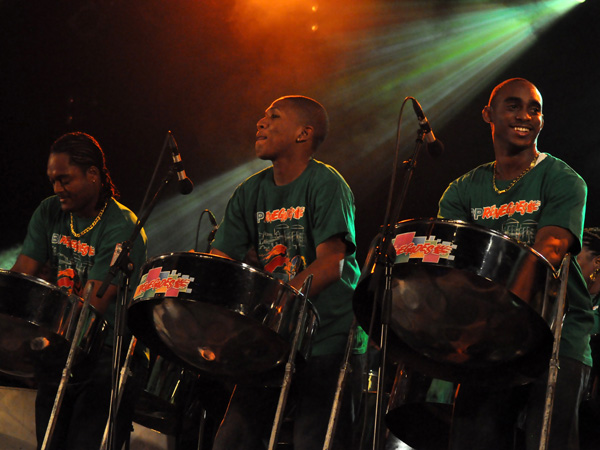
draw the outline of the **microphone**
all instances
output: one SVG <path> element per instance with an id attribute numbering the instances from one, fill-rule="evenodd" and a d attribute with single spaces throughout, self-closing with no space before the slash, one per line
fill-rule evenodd
<path id="1" fill-rule="evenodd" d="M 177 144 L 175 140 L 171 131 L 168 131 L 169 139 L 169 147 L 171 151 L 175 171 L 176 171 L 179 184 L 179 190 L 181 194 L 186 195 L 192 192 L 194 186 L 192 181 L 186 175 L 180 153 L 179 153 Z"/>
<path id="2" fill-rule="evenodd" d="M 419 122 L 420 128 L 424 134 L 424 140 L 427 146 L 428 151 L 431 156 L 434 157 L 440 156 L 444 150 L 444 146 L 442 142 L 436 138 L 432 130 L 428 120 L 424 114 L 420 104 L 416 99 L 411 97 L 413 108 L 417 116 Z"/>

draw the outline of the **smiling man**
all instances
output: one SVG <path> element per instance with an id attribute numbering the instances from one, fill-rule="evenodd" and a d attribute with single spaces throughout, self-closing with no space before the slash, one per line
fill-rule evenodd
<path id="1" fill-rule="evenodd" d="M 52 145 L 47 166 L 47 174 L 55 195 L 43 200 L 31 218 L 22 251 L 11 270 L 33 276 L 41 276 L 43 272 L 49 273 L 49 281 L 70 294 L 82 295 L 88 282 L 95 284 L 90 303 L 102 314 L 109 324 L 108 339 L 97 359 L 91 358 L 75 366 L 63 400 L 50 449 L 73 450 L 98 450 L 108 417 L 112 380 L 112 338 L 117 285 L 112 284 L 101 299 L 95 295 L 108 273 L 115 246 L 130 238 L 137 219 L 131 211 L 115 200 L 116 191 L 105 163 L 104 153 L 97 141 L 90 135 L 79 132 L 64 134 Z M 60 373 L 49 376 L 42 372 L 43 378 L 39 378 L 36 402 L 36 430 L 39 449 L 42 444 L 56 395 Z M 132 400 L 138 385 L 126 391 L 120 411 L 117 431 L 121 444 L 129 434 L 133 412 Z M 137 271 L 146 258 L 146 237 L 143 231 L 135 243 L 130 256 Z"/>
<path id="2" fill-rule="evenodd" d="M 320 327 L 312 343 L 312 353 L 305 367 L 297 372 L 291 397 L 295 406 L 294 427 L 294 449 L 311 450 L 322 448 L 347 339 L 353 318 L 352 295 L 360 274 L 355 257 L 354 197 L 349 187 L 335 168 L 313 159 L 313 154 L 326 137 L 328 129 L 328 116 L 322 105 L 314 100 L 303 96 L 285 96 L 273 102 L 257 124 L 255 151 L 258 158 L 272 161 L 272 166 L 252 176 L 239 185 L 229 201 L 224 218 L 214 241 L 212 253 L 243 261 L 249 252 L 253 255 L 257 265 L 299 290 L 309 273 L 313 275 L 309 298 L 320 315 Z M 215 440 L 214 450 L 255 450 L 263 448 L 263 439 L 268 436 L 273 422 L 279 391 L 238 384 Z M 336 436 L 336 449 L 350 449 L 352 430 L 350 406 L 344 404 Z M 366 341 L 365 334 L 359 333 L 361 344 L 355 353 L 364 353 Z"/>
<path id="3" fill-rule="evenodd" d="M 468 221 L 502 232 L 537 249 L 556 268 L 566 253 L 578 254 L 581 248 L 587 188 L 580 176 L 562 161 L 546 153 L 539 153 L 537 146 L 537 138 L 544 125 L 541 94 L 533 84 L 523 78 L 514 78 L 505 81 L 493 89 L 488 105 L 482 111 L 483 118 L 491 127 L 495 161 L 479 166 L 451 183 L 440 200 L 438 217 Z M 526 407 L 526 445 L 528 450 L 538 448 L 545 397 L 547 372 L 524 390 L 517 389 L 481 387 L 463 384 L 456 399 L 450 449 L 492 449 L 505 450 L 514 448 L 515 427 L 520 407 Z M 555 395 L 549 448 L 557 450 L 578 450 L 578 409 L 580 398 L 592 365 L 589 336 L 593 321 L 590 299 L 578 263 L 573 258 L 569 272 L 566 312 L 560 345 L 560 367 Z"/>

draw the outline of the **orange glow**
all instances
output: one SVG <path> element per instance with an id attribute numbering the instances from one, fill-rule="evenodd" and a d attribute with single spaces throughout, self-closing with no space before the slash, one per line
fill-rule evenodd
<path id="1" fill-rule="evenodd" d="M 316 24 L 312 26 L 311 29 L 313 32 L 317 31 L 318 29 L 318 25 Z"/>

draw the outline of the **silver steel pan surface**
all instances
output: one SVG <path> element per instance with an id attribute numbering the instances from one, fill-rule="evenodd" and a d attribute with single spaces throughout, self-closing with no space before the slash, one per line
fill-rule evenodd
<path id="1" fill-rule="evenodd" d="M 133 334 L 152 350 L 165 357 L 214 375 L 220 375 L 240 380 L 265 372 L 279 365 L 288 354 L 302 298 L 299 292 L 267 273 L 231 259 L 203 253 L 182 252 L 162 255 L 149 260 L 142 268 L 142 277 L 128 310 L 128 324 Z M 300 353 L 306 356 L 310 346 L 310 340 L 319 322 L 311 306 L 300 347 Z"/>
<path id="2" fill-rule="evenodd" d="M 0 371 L 17 377 L 33 377 L 51 367 L 64 366 L 83 303 L 82 299 L 74 295 L 68 295 L 57 287 L 38 278 L 22 274 L 0 269 Z M 76 356 L 75 362 L 83 354 L 101 347 L 104 335 L 105 321 L 101 319 L 92 306 L 84 327 L 81 338 L 78 343 L 79 352 Z"/>
<path id="3" fill-rule="evenodd" d="M 551 330 L 556 309 L 556 294 L 559 282 L 551 265 L 539 254 L 529 247 L 493 230 L 459 221 L 428 219 L 400 221 L 394 229 L 391 289 L 391 314 L 388 347 L 393 358 L 407 362 L 423 373 L 438 378 L 457 381 L 504 379 L 522 383 L 547 369 L 553 341 Z M 367 330 L 374 311 L 376 324 L 370 334 L 377 343 L 380 339 L 380 304 L 374 307 L 377 289 L 383 291 L 385 279 L 376 280 L 371 275 L 374 271 L 376 250 L 372 248 L 354 296 L 354 310 L 360 324 Z"/>

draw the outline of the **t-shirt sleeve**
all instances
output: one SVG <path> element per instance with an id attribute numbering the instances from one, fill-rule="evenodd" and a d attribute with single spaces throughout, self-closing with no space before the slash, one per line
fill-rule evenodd
<path id="1" fill-rule="evenodd" d="M 568 230 L 574 235 L 576 239 L 570 250 L 573 254 L 579 253 L 581 249 L 587 194 L 587 187 L 585 182 L 579 175 L 569 168 L 565 168 L 559 172 L 557 176 L 546 185 L 550 188 L 544 194 L 542 207 L 542 215 L 538 223 L 538 229 L 547 226 L 556 226 L 564 228 Z"/>
<path id="2" fill-rule="evenodd" d="M 312 201 L 314 206 L 313 233 L 315 241 L 315 247 L 333 236 L 342 234 L 348 246 L 348 253 L 352 253 L 356 250 L 355 233 L 355 213 L 354 196 L 349 186 L 340 178 L 338 179 L 333 177 L 324 184 L 314 189 L 312 197 L 314 197 Z"/>
<path id="3" fill-rule="evenodd" d="M 459 179 L 451 183 L 443 194 L 439 202 L 438 218 L 443 219 L 457 220 L 470 221 L 470 206 L 463 200 L 461 183 L 465 183 Z"/>
<path id="4" fill-rule="evenodd" d="M 133 214 L 127 211 L 121 211 L 121 213 L 126 215 L 123 219 L 117 222 L 105 231 L 102 236 L 101 243 L 96 250 L 96 254 L 94 259 L 94 263 L 89 272 L 88 276 L 88 280 L 104 280 L 110 268 L 116 245 L 124 242 L 130 238 L 135 222 Z M 146 237 L 144 232 L 136 240 L 130 253 L 130 258 L 134 266 L 133 276 L 135 277 L 146 258 Z M 112 284 L 118 284 L 120 280 L 116 277 L 112 280 Z"/>
<path id="5" fill-rule="evenodd" d="M 25 240 L 24 241 L 21 253 L 43 264 L 49 259 L 50 255 L 50 243 L 49 243 L 45 217 L 48 215 L 48 199 L 39 205 L 34 212 L 30 220 Z"/>
<path id="6" fill-rule="evenodd" d="M 244 194 L 243 185 L 239 185 L 236 189 L 229 200 L 225 212 L 224 217 L 215 236 L 212 247 L 223 252 L 232 258 L 239 260 L 243 260 L 251 245 L 251 237 L 246 225 L 243 196 Z"/>

